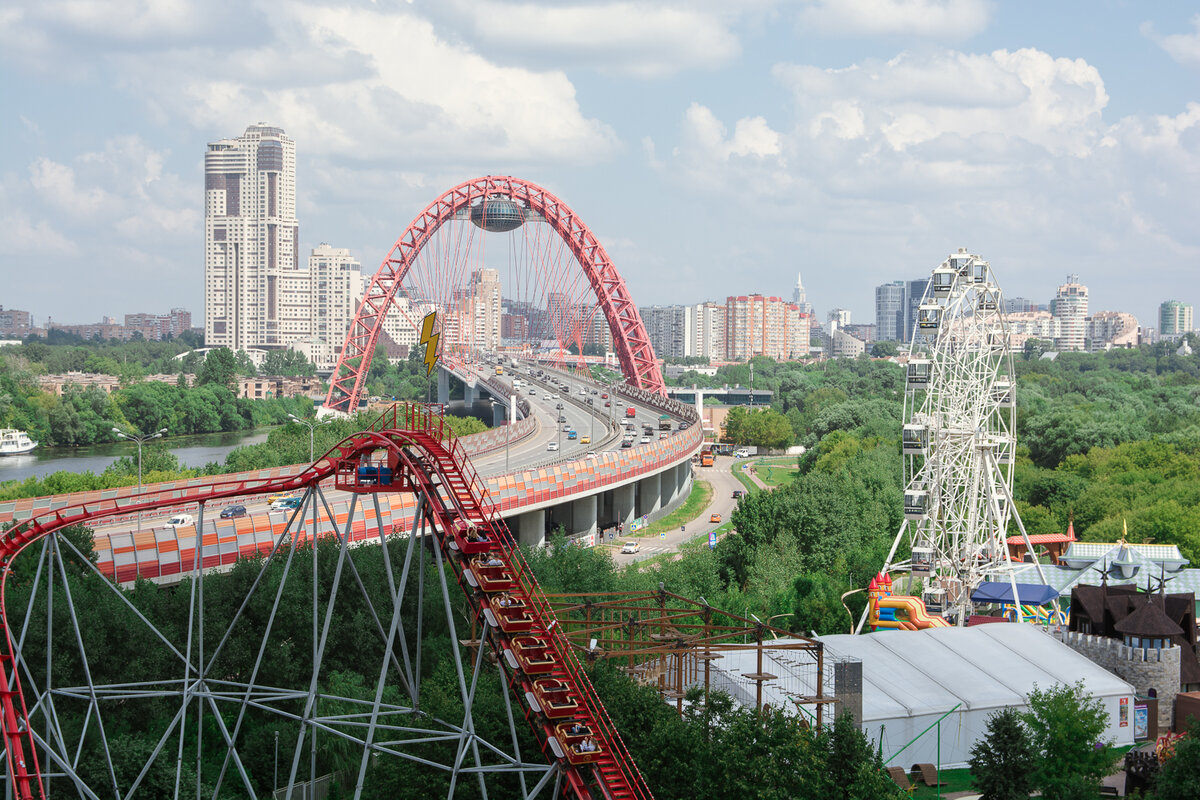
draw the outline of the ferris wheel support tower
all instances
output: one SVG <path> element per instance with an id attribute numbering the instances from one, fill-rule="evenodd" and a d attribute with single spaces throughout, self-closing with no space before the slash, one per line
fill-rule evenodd
<path id="1" fill-rule="evenodd" d="M 1010 583 L 1019 621 L 1024 619 L 1006 536 L 1010 520 L 1017 524 L 1029 552 L 1034 552 L 1013 500 L 1012 489 L 1015 448 L 1015 381 L 1002 293 L 988 262 L 962 248 L 932 271 L 912 334 L 907 372 L 902 441 L 905 515 L 882 571 L 904 571 L 926 580 L 925 605 L 965 626 L 971 607 L 971 594 L 985 579 Z M 1046 577 L 1038 564 L 1038 574 L 1044 583 Z"/>

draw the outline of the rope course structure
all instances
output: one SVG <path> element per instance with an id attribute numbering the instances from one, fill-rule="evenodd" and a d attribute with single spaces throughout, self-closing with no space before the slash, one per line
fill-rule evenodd
<path id="1" fill-rule="evenodd" d="M 485 176 L 459 184 L 429 204 L 401 235 L 368 284 L 341 351 L 324 407 L 343 413 L 357 408 L 375 349 L 386 328 L 399 344 L 417 344 L 421 319 L 427 311 L 439 310 L 441 343 L 446 352 L 496 351 L 500 343 L 496 328 L 502 302 L 521 323 L 507 338 L 528 349 L 552 344 L 560 359 L 570 346 L 581 355 L 585 345 L 598 342 L 606 332 L 628 384 L 665 395 L 665 383 L 638 308 L 609 255 L 577 213 L 540 185 L 509 176 Z"/>
<path id="2" fill-rule="evenodd" d="M 758 710 L 763 707 L 764 687 L 775 687 L 797 707 L 810 707 L 814 726 L 823 726 L 825 706 L 837 700 L 827 692 L 832 688 L 822 643 L 673 593 L 660 587 L 657 591 L 555 594 L 548 595 L 555 613 L 574 648 L 588 660 L 610 659 L 640 684 L 655 686 L 664 700 L 674 703 L 680 714 L 689 689 L 722 689 L 752 700 Z M 741 654 L 754 654 L 754 667 L 751 672 L 730 674 L 728 669 L 716 669 L 722 659 L 740 659 Z M 772 674 L 765 669 L 764 660 L 771 664 L 785 674 Z"/>
<path id="3" fill-rule="evenodd" d="M 350 755 L 340 780 L 360 798 L 371 771 L 384 759 L 402 759 L 449 776 L 449 797 L 461 783 L 477 783 L 479 796 L 648 798 L 652 796 L 510 533 L 458 443 L 431 407 L 400 403 L 294 476 L 205 483 L 61 508 L 17 524 L 0 536 L 0 713 L 8 795 L 23 800 L 69 794 L 84 797 L 308 797 L 319 784 L 318 752 L 333 748 Z M 171 589 L 182 613 L 168 625 L 155 618 L 151 593 L 125 590 L 103 576 L 63 532 L 72 526 L 130 512 L 194 503 L 201 530 L 207 503 L 273 491 L 304 492 L 282 535 L 255 559 L 240 564 L 244 592 L 235 603 L 205 603 L 205 583 L 235 576 L 205 576 L 220 560 L 207 534 L 181 555 L 191 567 L 189 579 Z M 76 599 L 82 579 L 103 583 L 103 612 L 130 644 L 129 659 L 158 663 L 162 673 L 148 680 L 122 680 L 122 665 L 88 659 L 99 643 Z M 422 621 L 441 618 L 453 648 L 454 688 L 462 718 L 437 718 L 422 684 L 431 656 L 422 649 Z M 339 659 L 338 623 L 348 615 L 366 615 L 374 640 L 354 643 L 353 658 L 376 678 L 359 692 L 339 694 L 330 664 Z M 481 679 L 494 668 L 501 683 L 508 730 L 491 740 L 478 732 L 472 709 Z M 161 725 L 156 744 L 132 770 L 113 719 L 132 710 Z M 378 495 L 382 491 L 415 493 L 417 512 L 413 532 L 399 536 L 383 523 Z M 274 781 L 251 732 L 265 727 L 288 731 L 280 775 L 278 730 Z M 307 615 L 311 641 L 281 641 L 273 632 L 294 615 Z M 351 546 L 351 533 L 366 525 L 383 558 L 367 559 L 369 548 Z M 540 753 L 520 752 L 517 715 L 530 726 Z M 325 490 L 351 492 L 348 513 L 335 516 Z M 303 604 L 282 602 L 297 581 L 312 596 Z M 256 637 L 243 654 L 231 653 L 248 629 Z M 458 639 L 463 606 L 472 632 L 469 640 Z M 299 685 L 280 685 L 275 678 L 291 669 Z"/>

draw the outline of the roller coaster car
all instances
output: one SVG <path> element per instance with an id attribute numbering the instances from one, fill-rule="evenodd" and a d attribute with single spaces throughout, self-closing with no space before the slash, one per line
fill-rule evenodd
<path id="1" fill-rule="evenodd" d="M 573 764 L 591 763 L 599 759 L 604 753 L 604 748 L 595 738 L 590 726 L 577 722 L 558 724 L 555 728 L 555 735 L 563 746 L 567 760 Z"/>
<path id="2" fill-rule="evenodd" d="M 522 670 L 528 674 L 537 674 L 551 671 L 556 663 L 548 648 L 546 643 L 532 636 L 515 637 L 512 642 L 512 648 L 516 659 Z"/>
<path id="3" fill-rule="evenodd" d="M 568 685 L 559 679 L 555 678 L 544 678 L 533 681 L 533 690 L 544 715 L 551 718 L 560 718 L 573 715 L 577 710 L 579 705 Z"/>
<path id="4" fill-rule="evenodd" d="M 488 528 L 480 528 L 470 520 L 456 520 L 451 532 L 461 553 L 471 555 L 486 552 L 492 548 L 496 543 L 494 535 Z"/>
<path id="5" fill-rule="evenodd" d="M 500 629 L 506 633 L 527 632 L 533 627 L 534 619 L 528 609 L 521 605 L 502 607 L 498 606 L 497 599 L 493 598 L 492 603 L 492 609 L 497 619 Z"/>
<path id="6" fill-rule="evenodd" d="M 337 465 L 335 475 L 335 487 L 340 490 L 361 493 L 377 492 L 384 487 L 390 490 L 414 490 L 403 474 L 397 476 L 395 457 L 390 453 L 377 454 L 364 454 L 340 460 Z M 398 476 L 400 481 L 396 482 Z"/>
<path id="7" fill-rule="evenodd" d="M 510 590 L 515 585 L 511 574 L 505 566 L 483 566 L 473 565 L 471 569 L 477 579 L 479 586 L 484 592 L 491 593 Z"/>

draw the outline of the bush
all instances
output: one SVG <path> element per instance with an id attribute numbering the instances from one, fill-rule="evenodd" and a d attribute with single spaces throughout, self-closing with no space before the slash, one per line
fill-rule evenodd
<path id="1" fill-rule="evenodd" d="M 1005 708 L 991 715 L 988 720 L 986 736 L 975 743 L 971 750 L 970 765 L 973 787 L 981 793 L 983 800 L 1027 800 L 1031 791 L 1031 775 L 1034 765 L 1033 749 L 1029 734 L 1018 712 L 1011 708 Z"/>

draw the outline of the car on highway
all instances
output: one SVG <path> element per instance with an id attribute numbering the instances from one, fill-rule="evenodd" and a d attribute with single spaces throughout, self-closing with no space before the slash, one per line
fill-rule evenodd
<path id="1" fill-rule="evenodd" d="M 278 511 L 293 510 L 299 508 L 302 503 L 303 498 L 299 496 L 284 497 L 272 503 L 269 508 L 273 511 Z"/>
<path id="2" fill-rule="evenodd" d="M 172 527 L 179 527 L 194 526 L 194 519 L 191 515 L 185 514 L 178 514 L 171 517 L 166 524 Z"/>
<path id="3" fill-rule="evenodd" d="M 586 454 L 587 459 L 588 458 L 596 458 L 598 457 L 597 452 L 593 450 L 589 450 Z"/>
<path id="4" fill-rule="evenodd" d="M 560 414 L 558 417 L 557 422 L 560 423 L 564 423 L 567 421 L 565 415 Z"/>
<path id="5" fill-rule="evenodd" d="M 611 401 L 605 401 L 604 406 L 607 407 L 611 407 Z"/>
<path id="6" fill-rule="evenodd" d="M 529 390 L 529 394 L 532 395 L 536 395 L 537 391 L 536 387 L 530 386 Z"/>
<path id="7" fill-rule="evenodd" d="M 269 505 L 275 503 L 280 500 L 295 496 L 295 492 L 277 492 L 267 496 L 267 502 Z"/>
<path id="8" fill-rule="evenodd" d="M 547 443 L 547 451 L 555 451 L 559 450 L 559 446 L 557 442 L 552 441 Z"/>
<path id="9" fill-rule="evenodd" d="M 601 396 L 602 399 L 607 399 L 609 398 L 609 394 L 607 393 L 602 393 Z"/>
<path id="10" fill-rule="evenodd" d="M 737 489 L 739 490 L 733 490 L 732 495 L 732 499 L 740 499 L 744 494 L 743 490 Z"/>
<path id="11" fill-rule="evenodd" d="M 567 433 L 568 440 L 576 440 L 578 437 L 578 433 L 574 430 L 569 430 Z"/>
<path id="12" fill-rule="evenodd" d="M 627 439 L 622 442 L 621 447 L 624 448 L 632 448 L 633 444 L 632 440 Z"/>
<path id="13" fill-rule="evenodd" d="M 591 437 L 588 435 L 583 435 L 579 440 L 581 444 L 591 444 Z"/>
<path id="14" fill-rule="evenodd" d="M 243 505 L 232 505 L 221 510 L 220 517 L 224 519 L 245 517 L 248 513 L 246 507 Z"/>
<path id="15" fill-rule="evenodd" d="M 625 541 L 620 552 L 623 554 L 630 554 L 637 553 L 640 548 L 640 543 L 636 541 Z"/>
<path id="16" fill-rule="evenodd" d="M 642 444 L 647 444 L 651 442 L 651 438 L 647 435 L 643 435 L 640 440 L 641 445 Z"/>
<path id="17" fill-rule="evenodd" d="M 564 408 L 564 404 L 560 402 L 556 404 L 556 409 L 560 410 Z"/>
<path id="18" fill-rule="evenodd" d="M 722 515 L 719 513 L 714 513 L 710 515 L 710 523 L 720 523 L 722 520 Z"/>
<path id="19" fill-rule="evenodd" d="M 551 399 L 555 400 L 559 400 L 560 399 L 560 395 L 558 393 L 554 393 L 551 395 Z"/>

